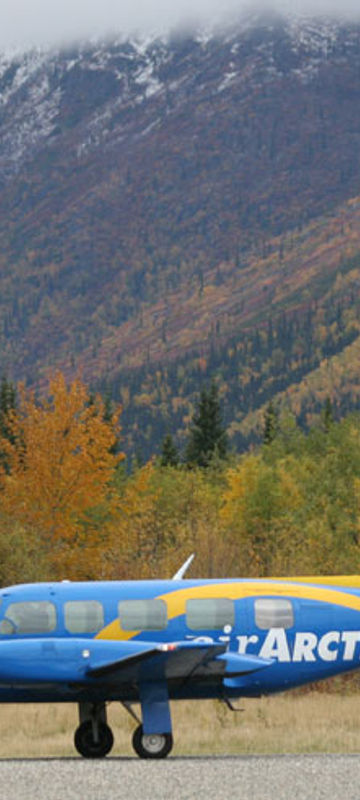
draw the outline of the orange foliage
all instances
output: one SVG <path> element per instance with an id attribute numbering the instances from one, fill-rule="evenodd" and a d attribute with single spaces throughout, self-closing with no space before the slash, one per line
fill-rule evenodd
<path id="1" fill-rule="evenodd" d="M 118 499 L 110 486 L 116 466 L 124 455 L 111 452 L 117 438 L 119 411 L 108 422 L 104 418 L 104 406 L 99 396 L 91 403 L 86 387 L 77 379 L 68 387 L 62 374 L 57 372 L 49 383 L 48 396 L 37 401 L 33 393 L 20 386 L 20 407 L 9 416 L 9 429 L 12 440 L 0 438 L 0 450 L 4 455 L 6 466 L 2 465 L 0 472 L 2 491 L 0 495 L 0 509 L 25 524 L 36 528 L 55 565 L 66 548 L 70 554 L 77 545 L 83 550 L 85 545 L 93 548 L 101 524 L 116 513 Z"/>

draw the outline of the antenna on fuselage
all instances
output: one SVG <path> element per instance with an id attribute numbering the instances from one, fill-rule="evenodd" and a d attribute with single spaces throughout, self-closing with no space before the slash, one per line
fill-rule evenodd
<path id="1" fill-rule="evenodd" d="M 190 556 L 176 573 L 172 578 L 172 580 L 182 580 L 185 574 L 192 562 L 195 556 L 195 554 L 191 554 Z"/>

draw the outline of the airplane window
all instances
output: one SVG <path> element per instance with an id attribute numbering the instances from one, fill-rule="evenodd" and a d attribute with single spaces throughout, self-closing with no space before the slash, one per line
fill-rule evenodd
<path id="1" fill-rule="evenodd" d="M 291 628 L 294 624 L 294 613 L 291 601 L 283 598 L 257 598 L 255 601 L 255 620 L 256 624 L 260 629 L 279 628 Z"/>
<path id="2" fill-rule="evenodd" d="M 160 599 L 152 599 L 148 600 L 132 600 L 120 602 L 118 607 L 120 623 L 123 630 L 127 631 L 142 630 L 155 631 L 164 630 L 167 626 L 167 608 L 165 602 Z"/>
<path id="3" fill-rule="evenodd" d="M 104 627 L 104 614 L 102 604 L 96 601 L 69 601 L 64 604 L 65 618 L 65 628 L 71 633 L 96 633 Z"/>
<path id="4" fill-rule="evenodd" d="M 50 633 L 56 629 L 56 610 L 54 605 L 47 601 L 33 601 L 27 602 L 11 603 L 5 611 L 5 616 L 0 625 L 0 634 L 31 634 Z"/>
<path id="5" fill-rule="evenodd" d="M 227 598 L 203 598 L 201 599 L 191 599 L 187 601 L 186 608 L 187 627 L 193 630 L 204 630 L 223 629 L 225 625 L 234 625 L 235 617 L 234 602 Z"/>

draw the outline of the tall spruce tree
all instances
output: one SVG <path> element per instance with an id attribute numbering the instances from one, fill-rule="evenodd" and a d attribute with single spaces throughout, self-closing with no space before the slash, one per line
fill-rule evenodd
<path id="1" fill-rule="evenodd" d="M 208 467 L 215 453 L 221 459 L 226 456 L 227 448 L 228 444 L 227 437 L 223 424 L 217 387 L 213 382 L 208 390 L 204 388 L 201 392 L 197 409 L 193 417 L 189 433 L 189 440 L 186 448 L 185 459 L 187 465 L 190 466 Z"/>
<path id="2" fill-rule="evenodd" d="M 334 418 L 333 407 L 331 401 L 328 396 L 325 401 L 324 407 L 323 407 L 321 415 L 325 433 L 329 433 L 330 429 L 334 422 Z"/>
<path id="3" fill-rule="evenodd" d="M 275 439 L 278 432 L 278 414 L 274 407 L 274 406 L 271 400 L 266 408 L 265 415 L 264 424 L 263 443 L 267 445 L 271 444 Z"/>
<path id="4" fill-rule="evenodd" d="M 0 386 L 0 438 L 7 440 L 14 444 L 15 440 L 13 433 L 9 424 L 9 413 L 16 408 L 16 389 L 13 383 L 3 376 Z M 9 469 L 7 459 L 3 451 L 0 450 L 0 463 L 8 473 Z"/>
<path id="5" fill-rule="evenodd" d="M 165 467 L 169 466 L 176 467 L 179 462 L 179 455 L 171 434 L 167 434 L 164 438 L 162 446 L 160 461 L 161 466 Z"/>

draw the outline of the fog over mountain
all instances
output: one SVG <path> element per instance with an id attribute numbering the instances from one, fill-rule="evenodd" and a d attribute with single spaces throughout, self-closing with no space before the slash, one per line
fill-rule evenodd
<path id="1" fill-rule="evenodd" d="M 2 0 L 0 15 L 0 45 L 2 49 L 18 46 L 26 48 L 35 45 L 62 45 L 75 40 L 108 35 L 120 32 L 127 34 L 135 29 L 144 31 L 161 30 L 186 25 L 205 25 L 228 20 L 244 11 L 268 8 L 287 13 L 319 15 L 351 16 L 360 17 L 359 0 L 343 0 L 340 7 L 336 0 L 259 0 L 223 0 L 220 7 L 217 0 L 180 0 L 176 4 L 163 0 L 111 0 L 51 0 Z"/>

